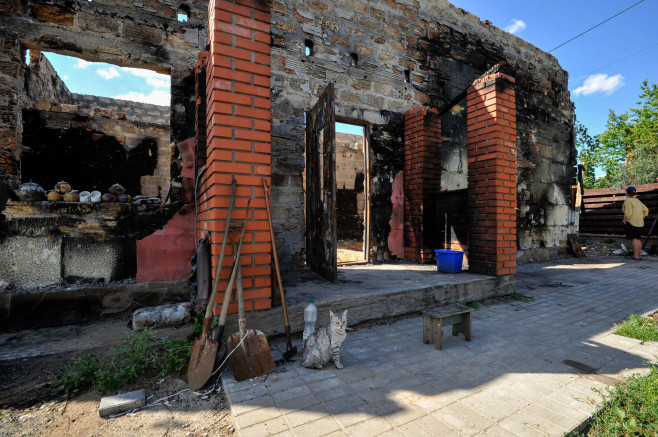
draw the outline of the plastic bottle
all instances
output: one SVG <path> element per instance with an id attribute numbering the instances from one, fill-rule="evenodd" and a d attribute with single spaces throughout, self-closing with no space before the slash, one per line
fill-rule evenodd
<path id="1" fill-rule="evenodd" d="M 315 324 L 317 320 L 317 308 L 314 304 L 312 299 L 310 299 L 309 302 L 304 311 L 304 317 L 305 327 L 303 333 L 303 339 L 305 343 L 308 338 L 315 330 Z"/>

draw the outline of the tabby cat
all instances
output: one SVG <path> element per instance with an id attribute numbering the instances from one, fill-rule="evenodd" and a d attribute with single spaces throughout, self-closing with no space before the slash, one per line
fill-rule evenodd
<path id="1" fill-rule="evenodd" d="M 340 347 L 346 336 L 347 314 L 347 309 L 340 315 L 336 315 L 330 310 L 330 322 L 326 327 L 322 327 L 316 330 L 308 339 L 303 350 L 302 363 L 302 367 L 322 369 L 322 366 L 332 358 L 337 369 L 342 369 L 343 365 L 340 362 Z"/>

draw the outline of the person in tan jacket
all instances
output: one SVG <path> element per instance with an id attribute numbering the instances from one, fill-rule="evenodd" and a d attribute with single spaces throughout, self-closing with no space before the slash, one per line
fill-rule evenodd
<path id="1" fill-rule="evenodd" d="M 637 197 L 636 187 L 630 185 L 626 190 L 626 196 L 627 196 L 622 205 L 624 216 L 623 222 L 625 226 L 626 236 L 627 239 L 631 240 L 633 249 L 633 259 L 637 260 L 641 260 L 641 232 L 644 225 L 644 219 L 648 214 L 648 209 Z"/>

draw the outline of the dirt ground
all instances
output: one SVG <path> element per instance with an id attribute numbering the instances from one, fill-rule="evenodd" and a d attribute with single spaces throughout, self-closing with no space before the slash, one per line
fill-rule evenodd
<path id="1" fill-rule="evenodd" d="M 118 417 L 105 419 L 100 417 L 98 411 L 101 395 L 93 391 L 75 392 L 69 397 L 49 386 L 63 373 L 66 364 L 71 358 L 89 353 L 102 357 L 107 355 L 111 349 L 110 344 L 99 348 L 89 349 L 17 359 L 0 361 L 0 437 L 38 436 L 42 437 L 79 436 L 89 437 L 94 436 L 112 437 L 127 436 L 231 436 L 234 430 L 228 405 L 220 384 L 215 384 L 218 375 L 214 376 L 206 387 L 197 394 L 190 391 L 184 381 L 173 375 L 165 378 L 143 379 L 121 390 L 125 392 L 142 389 L 146 390 L 147 404 L 158 404 Z M 206 393 L 215 387 L 214 392 Z M 105 326 L 115 326 L 111 323 Z"/>

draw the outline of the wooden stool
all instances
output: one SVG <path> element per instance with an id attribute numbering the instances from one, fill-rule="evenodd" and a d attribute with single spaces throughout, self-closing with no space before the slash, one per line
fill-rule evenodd
<path id="1" fill-rule="evenodd" d="M 442 350 L 443 327 L 452 325 L 452 335 L 455 336 L 460 332 L 464 334 L 466 341 L 471 341 L 471 315 L 473 308 L 459 304 L 452 304 L 430 309 L 422 310 L 423 318 L 423 343 L 426 344 L 433 342 L 437 349 Z"/>

